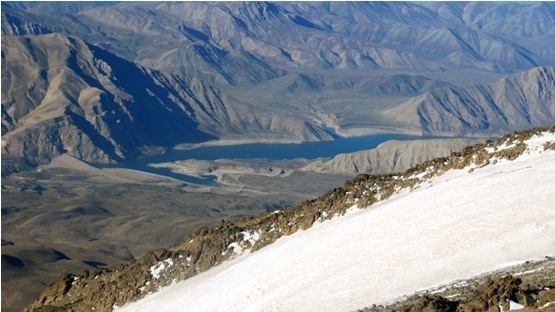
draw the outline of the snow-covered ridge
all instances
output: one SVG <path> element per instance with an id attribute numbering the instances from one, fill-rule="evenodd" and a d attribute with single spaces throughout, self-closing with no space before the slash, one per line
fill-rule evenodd
<path id="1" fill-rule="evenodd" d="M 404 173 L 381 176 L 359 176 L 342 189 L 333 191 L 314 201 L 304 203 L 296 221 L 311 215 L 310 207 L 314 206 L 329 214 L 326 204 L 335 198 L 333 205 L 340 205 L 346 210 L 363 201 L 377 203 L 370 209 L 362 209 L 328 223 L 315 222 L 311 229 L 283 238 L 253 254 L 247 255 L 125 307 L 122 311 L 159 309 L 169 311 L 178 306 L 193 306 L 200 311 L 212 311 L 220 308 L 226 311 L 294 311 L 300 307 L 304 311 L 328 311 L 351 310 L 372 304 L 386 302 L 401 295 L 477 274 L 505 266 L 509 263 L 554 254 L 555 236 L 554 185 L 550 179 L 555 173 L 555 151 L 552 147 L 555 135 L 552 131 L 509 135 L 498 141 L 474 146 L 446 158 L 433 160 Z M 311 217 L 321 221 L 324 214 L 315 213 Z M 268 235 L 262 227 L 259 243 Z M 272 223 L 274 228 L 281 224 Z"/>
<path id="2" fill-rule="evenodd" d="M 77 283 L 71 286 L 72 299 L 64 295 L 70 290 L 60 292 L 47 301 L 51 305 L 69 307 L 76 307 L 72 302 L 79 293 L 83 298 L 101 296 L 103 300 L 89 301 L 85 300 L 77 302 L 92 304 L 98 309 L 103 307 L 122 306 L 127 302 L 139 299 L 164 287 L 189 278 L 223 263 L 230 264 L 229 260 L 241 261 L 253 251 L 257 251 L 281 238 L 345 214 L 358 208 L 366 208 L 396 196 L 400 198 L 410 195 L 411 191 L 429 189 L 450 178 L 469 172 L 477 174 L 482 170 L 517 159 L 521 160 L 541 154 L 550 155 L 553 160 L 555 156 L 555 126 L 544 129 L 536 129 L 510 134 L 498 140 L 476 145 L 449 156 L 428 161 L 404 173 L 383 175 L 358 175 L 354 180 L 346 182 L 345 187 L 332 190 L 321 197 L 310 201 L 305 201 L 298 207 L 267 212 L 258 217 L 241 219 L 233 222 L 223 221 L 219 226 L 212 228 L 202 228 L 188 236 L 183 242 L 166 250 L 159 250 L 150 253 L 145 257 L 122 267 L 117 272 L 99 272 L 94 280 L 81 276 Z M 45 302 L 46 291 L 38 301 Z M 359 213 L 349 213 L 349 217 Z M 303 231 L 303 235 L 312 231 Z M 62 278 L 58 283 L 64 283 Z"/>

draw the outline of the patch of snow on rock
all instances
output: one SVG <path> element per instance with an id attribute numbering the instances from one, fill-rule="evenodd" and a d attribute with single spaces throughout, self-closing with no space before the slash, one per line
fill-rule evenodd
<path id="1" fill-rule="evenodd" d="M 232 243 L 227 247 L 229 248 L 233 248 L 234 253 L 237 254 L 241 254 L 243 250 L 241 246 L 236 242 Z"/>
<path id="2" fill-rule="evenodd" d="M 513 274 L 513 276 L 519 276 L 521 275 L 533 273 L 539 271 L 543 269 L 541 268 L 537 268 L 537 269 L 525 271 Z"/>
<path id="3" fill-rule="evenodd" d="M 247 230 L 241 232 L 243 235 L 243 241 L 245 242 L 249 242 L 251 245 L 252 246 L 260 239 L 261 231 L 262 230 L 258 230 L 251 234 L 252 233 Z"/>
<path id="4" fill-rule="evenodd" d="M 492 154 L 491 153 L 497 152 L 508 149 L 514 148 L 516 145 L 512 142 L 511 141 L 509 145 L 507 140 L 504 144 L 497 147 L 486 147 L 485 149 L 488 153 Z"/>
<path id="5" fill-rule="evenodd" d="M 160 277 L 160 273 L 168 266 L 168 267 L 173 265 L 173 261 L 170 257 L 169 259 L 164 260 L 153 266 L 150 269 L 151 276 L 156 279 L 157 279 Z"/>
<path id="6" fill-rule="evenodd" d="M 509 300 L 510 307 L 510 311 L 525 309 L 525 306 L 511 300 Z"/>
<path id="7" fill-rule="evenodd" d="M 530 138 L 531 139 L 526 140 L 527 148 L 528 151 L 531 152 L 543 151 L 544 147 L 544 144 L 548 142 L 555 142 L 555 133 L 545 132 L 543 134 L 539 135 L 535 135 Z"/>

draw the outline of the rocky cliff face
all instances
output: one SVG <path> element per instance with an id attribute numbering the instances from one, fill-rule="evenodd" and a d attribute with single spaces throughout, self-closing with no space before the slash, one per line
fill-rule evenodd
<path id="1" fill-rule="evenodd" d="M 351 181 L 347 181 L 344 187 L 331 190 L 321 197 L 310 201 L 305 201 L 297 207 L 267 212 L 257 217 L 246 218 L 234 221 L 223 221 L 219 226 L 212 228 L 202 228 L 186 237 L 181 243 L 171 247 L 150 252 L 144 257 L 122 266 L 115 271 L 86 271 L 79 275 L 65 275 L 46 289 L 35 302 L 27 307 L 25 311 L 54 310 L 82 310 L 94 307 L 96 311 L 110 311 L 115 307 L 140 298 L 165 286 L 190 277 L 237 256 L 243 252 L 253 252 L 270 244 L 279 238 L 309 228 L 316 222 L 330 219 L 337 215 L 343 214 L 356 203 L 360 207 L 366 207 L 385 199 L 404 188 L 412 189 L 430 177 L 441 174 L 452 169 L 462 169 L 469 165 L 485 166 L 500 159 L 514 160 L 526 150 L 526 145 L 523 141 L 544 131 L 555 132 L 555 125 L 545 129 L 536 128 L 528 131 L 511 133 L 496 141 L 491 141 L 466 148 L 449 156 L 427 161 L 401 174 L 371 175 L 361 174 Z M 555 149 L 555 144 L 545 144 L 544 149 Z"/>

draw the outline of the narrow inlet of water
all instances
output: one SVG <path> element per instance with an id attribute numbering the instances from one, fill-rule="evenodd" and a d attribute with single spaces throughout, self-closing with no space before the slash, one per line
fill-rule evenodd
<path id="1" fill-rule="evenodd" d="M 287 160 L 301 158 L 307 159 L 330 158 L 343 153 L 349 153 L 376 148 L 379 144 L 391 140 L 406 140 L 429 139 L 434 137 L 405 135 L 401 134 L 381 134 L 368 136 L 344 138 L 341 137 L 333 141 L 307 142 L 296 144 L 275 144 L 257 143 L 222 146 L 209 146 L 186 150 L 171 150 L 166 153 L 127 161 L 113 165 L 103 165 L 99 167 L 108 168 L 120 168 L 131 169 L 166 176 L 186 182 L 207 185 L 217 185 L 214 175 L 201 178 L 175 173 L 168 168 L 152 168 L 149 164 L 169 162 L 191 159 L 203 160 L 230 159 L 248 159 L 263 158 L 273 160 Z"/>

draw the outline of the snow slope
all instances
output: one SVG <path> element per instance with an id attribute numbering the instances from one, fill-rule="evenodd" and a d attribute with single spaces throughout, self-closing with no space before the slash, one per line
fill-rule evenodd
<path id="1" fill-rule="evenodd" d="M 424 183 L 413 192 L 405 191 L 367 209 L 353 209 L 346 215 L 314 226 L 308 230 L 285 237 L 254 253 L 247 253 L 199 275 L 166 288 L 139 301 L 117 309 L 118 312 L 131 311 L 348 311 L 389 301 L 416 291 L 472 276 L 523 261 L 555 254 L 555 150 L 543 151 L 543 142 L 555 140 L 554 133 L 529 139 L 527 152 L 514 161 L 502 160 L 482 168 L 449 171 Z"/>

